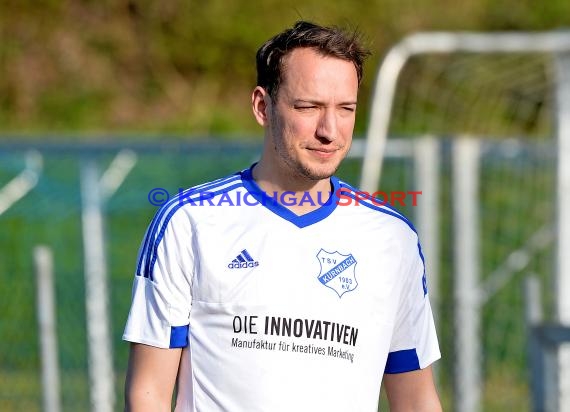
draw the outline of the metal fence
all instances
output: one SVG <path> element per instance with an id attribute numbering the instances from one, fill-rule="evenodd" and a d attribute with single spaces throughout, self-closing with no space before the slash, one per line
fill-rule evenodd
<path id="1" fill-rule="evenodd" d="M 138 248 L 146 227 L 159 204 L 183 188 L 241 170 L 259 158 L 260 144 L 211 141 L 188 143 L 180 142 L 124 143 L 117 139 L 112 143 L 74 144 L 0 143 L 0 369 L 0 411 L 47 410 L 48 404 L 61 405 L 61 410 L 122 410 L 122 394 L 128 346 L 120 340 L 130 303 L 130 293 Z M 481 374 L 476 378 L 484 411 L 530 410 L 531 400 L 526 349 L 527 335 L 522 284 L 524 275 L 534 274 L 542 285 L 545 319 L 553 313 L 553 229 L 556 155 L 552 144 L 513 139 L 506 141 L 421 138 L 389 140 L 381 190 L 390 191 L 423 190 L 416 204 L 396 205 L 417 224 L 428 263 L 430 287 L 443 356 L 437 367 L 437 378 L 445 410 L 450 410 L 460 388 L 453 388 L 457 372 L 455 359 L 458 336 L 454 313 L 464 310 L 466 322 L 476 322 L 476 335 L 464 345 L 476 344 Z M 46 261 L 45 249 L 35 249 L 39 245 L 47 245 L 53 256 L 54 317 L 51 321 L 39 304 L 47 299 L 38 293 L 50 286 L 39 286 L 35 262 Z M 350 156 L 338 172 L 340 177 L 356 185 L 364 155 L 362 141 L 356 141 Z M 473 259 L 477 269 L 477 284 L 461 284 L 459 273 L 465 259 Z M 108 336 L 90 326 L 89 318 L 102 311 L 108 314 Z M 477 254 L 473 256 L 459 254 L 458 249 L 472 228 Z M 457 290 L 475 291 L 476 301 L 467 301 L 481 309 L 476 314 L 458 294 Z M 98 310 L 86 303 L 101 284 L 107 284 L 93 301 L 109 303 Z M 60 376 L 55 398 L 43 393 L 53 376 Z M 97 356 L 92 351 L 99 339 L 110 342 L 108 350 Z M 51 364 L 46 358 L 51 351 L 57 353 L 50 366 L 58 372 L 42 379 L 42 372 Z M 103 242 L 101 252 L 90 251 L 97 238 L 98 224 Z M 108 374 L 110 382 L 97 383 L 96 373 Z M 111 370 L 94 372 L 108 361 Z M 50 346 L 49 330 L 55 330 Z M 98 209 L 101 221 L 92 214 Z"/>

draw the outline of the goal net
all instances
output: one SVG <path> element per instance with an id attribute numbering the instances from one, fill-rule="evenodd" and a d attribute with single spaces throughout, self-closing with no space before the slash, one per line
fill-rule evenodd
<path id="1" fill-rule="evenodd" d="M 382 168 L 386 141 L 411 140 L 420 150 L 412 167 L 420 168 L 422 156 L 437 169 L 431 183 L 419 169 L 414 190 L 424 190 L 414 214 L 421 240 L 430 239 L 423 246 L 427 254 L 431 298 L 436 316 L 443 356 L 436 369 L 444 407 L 460 411 L 489 410 L 529 410 L 538 390 L 544 389 L 529 364 L 529 337 L 530 310 L 534 321 L 568 322 L 560 301 L 560 288 L 567 286 L 561 249 L 564 243 L 565 211 L 559 209 L 561 187 L 568 183 L 558 177 L 564 153 L 560 141 L 570 140 L 561 114 L 569 98 L 564 73 L 569 70 L 570 33 L 498 34 L 428 34 L 409 36 L 388 52 L 377 78 L 360 185 L 366 190 L 377 190 L 391 184 L 388 180 L 393 168 L 410 167 L 410 163 L 392 162 L 389 153 Z M 556 382 L 540 394 L 552 408 L 570 403 L 569 388 L 564 388 L 564 370 L 569 368 L 562 348 L 554 370 L 545 370 L 545 378 Z M 528 277 L 540 284 L 540 302 L 526 300 L 523 287 Z M 436 140 L 437 156 L 433 157 L 421 147 L 427 135 Z M 432 205 L 421 205 L 427 198 Z"/>

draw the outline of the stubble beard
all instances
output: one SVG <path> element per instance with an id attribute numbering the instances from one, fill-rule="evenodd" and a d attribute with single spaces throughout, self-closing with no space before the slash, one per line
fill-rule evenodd
<path id="1" fill-rule="evenodd" d="M 292 153 L 295 153 L 295 148 L 286 146 L 283 136 L 283 129 L 279 120 L 272 126 L 272 137 L 274 149 L 277 155 L 291 172 L 297 177 L 311 181 L 316 182 L 329 178 L 335 174 L 344 158 L 344 156 L 335 164 L 327 164 L 322 168 L 327 170 L 319 170 L 316 168 L 304 163 L 299 159 L 293 158 Z M 278 119 L 278 115 L 273 110 L 273 115 L 274 119 Z"/>
<path id="2" fill-rule="evenodd" d="M 309 166 L 305 165 L 300 162 L 296 162 L 297 164 L 297 170 L 301 175 L 310 180 L 314 181 L 318 181 L 330 178 L 331 176 L 335 174 L 338 168 L 340 163 L 336 165 L 332 166 L 332 170 L 324 171 L 309 168 Z"/>
<path id="3" fill-rule="evenodd" d="M 310 181 L 317 182 L 329 178 L 335 174 L 339 167 L 342 160 L 341 158 L 337 164 L 325 164 L 322 168 L 316 167 L 312 167 L 298 159 L 296 159 L 290 154 L 291 151 L 274 141 L 274 148 L 276 152 L 285 164 L 296 176 Z"/>

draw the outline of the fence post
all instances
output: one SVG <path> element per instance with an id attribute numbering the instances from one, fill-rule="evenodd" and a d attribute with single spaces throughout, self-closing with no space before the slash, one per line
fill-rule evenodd
<path id="1" fill-rule="evenodd" d="M 60 379 L 58 355 L 57 332 L 57 325 L 55 313 L 56 303 L 54 288 L 53 263 L 53 258 L 51 249 L 46 246 L 36 246 L 33 253 L 36 272 L 37 288 L 37 314 L 39 327 L 40 347 L 42 370 L 42 409 L 46 412 L 58 412 L 61 410 L 60 398 Z"/>
<path id="2" fill-rule="evenodd" d="M 570 212 L 569 208 L 570 200 L 570 52 L 555 54 L 556 83 L 556 128 L 558 151 L 557 184 L 557 236 L 558 242 L 557 247 L 556 294 L 557 316 L 559 322 L 563 325 L 570 325 L 570 300 L 567 295 L 570 288 Z M 570 412 L 570 344 L 564 342 L 558 350 L 558 386 L 559 394 L 557 407 L 560 412 Z"/>
<path id="3" fill-rule="evenodd" d="M 108 298 L 107 273 L 100 188 L 97 166 L 93 160 L 89 159 L 81 166 L 82 218 L 82 227 L 84 250 L 84 272 L 85 276 L 88 353 L 88 362 L 91 394 L 91 411 L 96 412 L 112 412 L 114 407 L 114 382 L 113 357 L 110 333 L 110 322 L 108 314 Z"/>
<path id="4" fill-rule="evenodd" d="M 439 141 L 434 136 L 426 136 L 414 141 L 414 160 L 416 189 L 423 191 L 416 206 L 417 214 L 417 226 L 426 263 L 426 269 L 430 299 L 435 320 L 437 325 L 439 318 L 439 253 L 440 249 L 439 224 L 439 170 L 440 166 Z"/>
<path id="5" fill-rule="evenodd" d="M 524 280 L 524 287 L 525 315 L 527 334 L 527 354 L 529 360 L 530 372 L 529 371 L 532 397 L 533 412 L 540 412 L 544 410 L 545 404 L 544 366 L 543 353 L 539 339 L 536 335 L 535 329 L 543 320 L 541 299 L 540 292 L 540 285 L 537 277 L 533 275 L 529 275 Z"/>
<path id="6" fill-rule="evenodd" d="M 480 320 L 480 308 L 478 296 L 479 264 L 479 216 L 478 212 L 479 202 L 478 194 L 479 182 L 479 141 L 475 139 L 459 138 L 453 142 L 452 164 L 453 182 L 453 225 L 455 249 L 454 269 L 455 277 L 455 346 L 457 359 L 454 376 L 455 387 L 454 392 L 455 411 L 460 412 L 474 412 L 479 410 L 481 385 L 480 346 L 479 326 Z"/>

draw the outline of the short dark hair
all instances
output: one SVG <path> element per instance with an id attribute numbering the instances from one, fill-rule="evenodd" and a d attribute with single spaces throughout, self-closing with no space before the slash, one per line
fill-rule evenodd
<path id="1" fill-rule="evenodd" d="M 256 55 L 257 77 L 257 85 L 263 87 L 269 94 L 274 101 L 282 80 L 283 57 L 296 48 L 310 48 L 325 56 L 335 57 L 353 63 L 356 69 L 359 85 L 362 78 L 364 60 L 371 54 L 361 43 L 361 34 L 356 30 L 349 32 L 337 27 L 326 27 L 305 21 L 297 21 L 295 25 L 271 38 L 260 47 Z"/>

